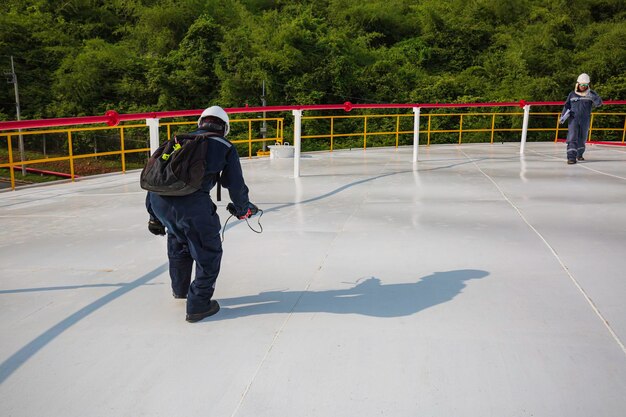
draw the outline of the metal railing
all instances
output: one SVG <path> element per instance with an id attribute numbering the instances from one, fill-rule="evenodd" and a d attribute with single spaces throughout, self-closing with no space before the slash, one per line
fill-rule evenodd
<path id="1" fill-rule="evenodd" d="M 521 132 L 520 153 L 523 153 L 528 134 L 532 136 L 531 140 L 558 140 L 567 127 L 559 125 L 559 112 L 530 112 L 531 107 L 563 106 L 562 102 L 520 102 L 501 103 L 397 104 L 355 104 L 349 103 L 325 105 L 245 107 L 225 109 L 230 114 L 263 114 L 267 112 L 289 112 L 293 113 L 294 177 L 299 176 L 300 151 L 308 146 L 318 146 L 329 151 L 346 147 L 399 146 L 413 144 L 413 162 L 417 162 L 418 144 L 478 142 L 517 141 L 511 132 Z M 150 151 L 179 128 L 195 125 L 195 121 L 172 122 L 162 123 L 163 118 L 197 117 L 203 109 L 179 111 L 123 114 L 108 110 L 103 116 L 0 122 L 0 149 L 0 170 L 9 169 L 11 189 L 15 189 L 15 169 L 36 165 L 44 166 L 53 162 L 64 162 L 68 165 L 62 174 L 73 180 L 76 176 L 76 160 L 81 159 L 119 159 L 117 167 L 106 168 L 124 172 L 130 163 L 133 168 L 142 167 Z M 263 118 L 235 119 L 231 117 L 231 133 L 228 138 L 236 144 L 241 155 L 253 156 L 255 150 L 263 148 L 265 143 L 284 142 L 284 118 Z M 626 112 L 597 112 L 592 114 L 589 141 L 626 144 Z M 32 137 L 43 135 L 44 152 L 32 153 L 26 158 L 15 160 L 13 143 L 17 137 Z M 369 111 L 373 109 L 393 109 L 399 111 L 412 109 L 413 113 L 344 115 L 337 115 L 329 112 L 358 110 Z M 46 156 L 46 136 L 61 135 L 56 141 L 58 153 Z M 520 111 L 447 112 L 459 108 L 501 109 L 506 108 L 524 109 Z M 116 132 L 104 137 L 105 141 L 119 142 L 119 146 L 109 146 L 103 151 L 97 132 Z M 260 137 L 254 133 L 259 122 L 271 122 L 271 128 Z M 59 126 L 73 126 L 65 129 L 5 132 L 12 129 L 28 129 Z M 304 111 L 323 111 L 331 114 L 302 116 Z M 76 125 L 104 123 L 109 127 L 76 127 Z M 626 101 L 606 101 L 605 105 L 625 105 Z M 85 143 L 93 140 L 93 152 L 85 150 Z M 119 124 L 144 119 L 146 124 Z M 438 113 L 429 113 L 436 108 Z M 320 146 L 320 141 L 328 144 Z"/>
<path id="2" fill-rule="evenodd" d="M 137 148 L 127 148 L 126 132 L 130 129 L 141 129 L 146 130 L 146 126 L 138 123 L 133 125 L 123 125 L 115 127 L 96 127 L 65 129 L 53 129 L 29 131 L 24 131 L 17 133 L 1 133 L 0 138 L 6 139 L 6 155 L 1 151 L 2 160 L 9 160 L 0 164 L 0 168 L 9 168 L 12 188 L 14 188 L 14 170 L 20 169 L 24 166 L 45 165 L 48 173 L 62 177 L 74 179 L 76 175 L 75 170 L 75 161 L 79 159 L 104 157 L 109 156 L 120 156 L 120 168 L 114 171 L 126 172 L 126 157 L 130 154 L 145 152 L 150 149 L 144 146 Z M 75 152 L 76 135 L 87 132 L 104 132 L 116 131 L 119 143 L 115 150 L 99 151 L 94 146 L 94 152 Z M 20 135 L 27 139 L 40 136 L 43 144 L 43 151 L 36 151 L 30 146 L 28 157 L 23 160 L 16 160 L 13 154 L 13 141 Z M 51 153 L 46 152 L 46 137 L 56 136 L 55 142 L 63 141 L 62 145 L 54 146 Z M 57 162 L 67 162 L 67 172 L 58 172 L 48 166 Z"/>
<path id="3" fill-rule="evenodd" d="M 0 133 L 0 177 L 8 177 L 11 189 L 16 187 L 16 171 L 26 170 L 30 174 L 46 176 L 48 178 L 67 178 L 73 180 L 83 175 L 97 174 L 111 172 L 126 172 L 127 168 L 136 169 L 143 167 L 150 152 L 148 125 L 143 124 L 126 124 L 113 127 L 85 127 L 37 130 L 6 133 Z M 237 146 L 239 153 L 252 157 L 256 150 L 263 148 L 264 143 L 282 143 L 284 139 L 284 118 L 255 118 L 253 119 L 231 119 L 231 133 L 228 138 Z M 165 140 L 178 130 L 189 131 L 196 126 L 196 122 L 167 122 L 160 125 L 166 128 L 161 139 Z M 16 147 L 14 144 L 20 136 L 25 143 L 27 152 L 23 158 L 15 154 Z M 255 128 L 264 121 L 268 127 L 265 137 L 255 134 L 261 130 Z M 91 158 L 95 161 L 91 165 L 80 164 L 77 160 L 85 160 Z"/>
<path id="4" fill-rule="evenodd" d="M 327 141 L 327 150 L 334 151 L 341 139 L 362 138 L 360 144 L 365 150 L 368 146 L 368 140 L 377 137 L 387 137 L 386 146 L 402 146 L 401 137 L 411 139 L 414 132 L 413 124 L 407 127 L 408 122 L 413 123 L 413 114 L 370 114 L 368 115 L 302 116 L 302 139 L 304 148 L 307 140 L 323 139 Z M 465 140 L 469 142 L 484 142 L 494 143 L 498 134 L 517 132 L 522 133 L 522 112 L 501 112 L 487 113 L 472 112 L 468 113 L 421 113 L 420 137 L 425 139 L 425 145 L 432 145 L 434 137 L 446 134 L 447 138 L 437 141 L 437 143 L 455 143 L 462 144 L 469 134 L 484 134 L 477 140 Z M 613 132 L 612 141 L 626 144 L 626 113 L 593 113 L 588 138 L 591 143 L 594 132 Z M 559 124 L 560 113 L 550 112 L 531 113 L 534 119 L 544 118 L 544 126 L 528 127 L 527 132 L 546 133 L 541 140 L 551 140 L 558 141 L 561 133 L 566 135 L 567 126 Z M 624 122 L 616 126 L 598 125 L 595 119 L 610 116 Z M 312 121 L 318 122 L 316 126 L 319 130 L 320 122 L 326 122 L 327 131 L 323 133 L 311 133 L 306 130 Z M 343 120 L 352 120 L 352 132 L 338 132 L 337 123 Z M 372 120 L 388 119 L 392 122 L 385 125 L 394 129 L 378 129 L 373 127 Z M 458 119 L 457 122 L 447 123 L 448 128 L 434 127 L 433 120 L 444 119 Z M 509 128 L 501 126 L 508 124 Z"/>

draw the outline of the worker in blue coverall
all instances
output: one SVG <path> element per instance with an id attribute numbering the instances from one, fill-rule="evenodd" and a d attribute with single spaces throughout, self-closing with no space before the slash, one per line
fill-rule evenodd
<path id="1" fill-rule="evenodd" d="M 257 213 L 258 208 L 249 201 L 248 188 L 245 183 L 237 151 L 233 144 L 225 138 L 229 131 L 229 116 L 220 106 L 212 106 L 203 111 L 198 121 L 198 129 L 190 135 L 214 134 L 207 136 L 209 142 L 205 174 L 201 189 L 191 194 L 183 196 L 162 196 L 148 191 L 146 205 L 150 218 L 148 226 L 150 232 L 156 235 L 165 235 L 167 230 L 167 248 L 172 289 L 174 298 L 186 298 L 187 309 L 186 321 L 196 322 L 219 312 L 219 303 L 212 299 L 220 268 L 222 249 L 220 234 L 221 226 L 215 205 L 210 197 L 209 191 L 216 185 L 218 178 L 222 186 L 228 189 L 230 198 L 235 206 L 235 215 L 242 220 Z M 195 279 L 191 282 L 192 268 L 194 260 L 196 264 Z"/>
<path id="2" fill-rule="evenodd" d="M 583 73 L 579 75 L 574 91 L 570 92 L 565 103 L 561 116 L 561 124 L 568 120 L 568 133 L 566 142 L 567 146 L 567 164 L 574 164 L 578 161 L 584 161 L 585 144 L 590 126 L 591 114 L 592 108 L 601 106 L 603 102 L 599 95 L 589 87 L 590 81 L 589 74 Z"/>

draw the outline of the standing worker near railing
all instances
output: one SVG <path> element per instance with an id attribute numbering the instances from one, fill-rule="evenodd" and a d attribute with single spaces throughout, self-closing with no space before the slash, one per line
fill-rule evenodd
<path id="1" fill-rule="evenodd" d="M 602 105 L 602 100 L 596 92 L 590 89 L 590 78 L 588 74 L 583 73 L 579 75 L 574 91 L 570 92 L 565 103 L 561 116 L 561 124 L 569 118 L 567 141 L 567 164 L 574 164 L 578 161 L 584 161 L 585 144 L 590 126 L 591 114 L 592 108 L 598 107 Z"/>
<path id="2" fill-rule="evenodd" d="M 173 297 L 187 299 L 187 322 L 196 322 L 217 313 L 220 307 L 217 301 L 212 299 L 220 268 L 222 249 L 220 234 L 221 227 L 216 206 L 211 199 L 209 192 L 219 180 L 222 186 L 228 189 L 230 198 L 234 204 L 234 214 L 241 220 L 257 213 L 258 208 L 249 201 L 248 190 L 244 180 L 237 150 L 225 137 L 230 131 L 229 118 L 226 112 L 219 106 L 212 106 L 203 111 L 198 121 L 198 129 L 187 135 L 193 137 L 193 141 L 207 140 L 206 165 L 201 182 L 201 188 L 190 194 L 174 196 L 149 192 L 145 203 L 150 216 L 148 230 L 155 235 L 165 235 L 167 230 L 167 244 L 170 276 L 172 281 Z M 196 264 L 195 279 L 190 284 L 193 264 L 194 260 Z"/>

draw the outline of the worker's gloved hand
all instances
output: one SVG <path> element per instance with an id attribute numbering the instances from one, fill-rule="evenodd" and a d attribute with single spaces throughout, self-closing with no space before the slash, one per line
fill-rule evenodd
<path id="1" fill-rule="evenodd" d="M 250 202 L 247 202 L 243 208 L 239 209 L 232 203 L 227 204 L 227 209 L 230 213 L 236 217 L 241 220 L 246 219 L 258 213 L 259 210 L 258 207 Z"/>
<path id="2" fill-rule="evenodd" d="M 151 218 L 148 223 L 148 229 L 152 234 L 156 235 L 160 235 L 162 236 L 166 234 L 165 230 L 165 226 L 157 219 L 153 218 Z"/>

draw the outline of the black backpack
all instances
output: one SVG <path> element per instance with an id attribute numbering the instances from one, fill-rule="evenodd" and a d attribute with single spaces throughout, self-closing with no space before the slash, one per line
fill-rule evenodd
<path id="1" fill-rule="evenodd" d="M 205 173 L 209 136 L 220 136 L 214 133 L 206 133 L 202 134 L 187 134 L 177 135 L 163 144 L 151 155 L 141 173 L 140 180 L 141 188 L 154 193 L 165 196 L 181 196 L 190 194 L 197 191 L 201 188 Z"/>

